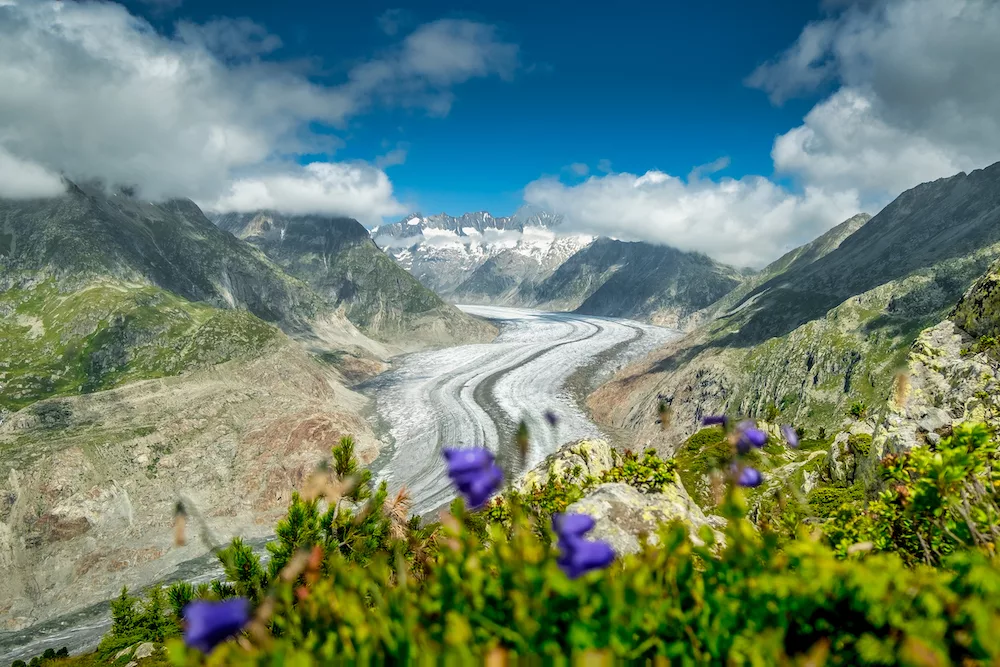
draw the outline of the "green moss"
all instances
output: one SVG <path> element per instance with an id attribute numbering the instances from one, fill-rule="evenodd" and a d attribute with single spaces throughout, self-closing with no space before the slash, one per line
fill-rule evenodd
<path id="1" fill-rule="evenodd" d="M 857 457 L 863 457 L 868 455 L 870 451 L 872 443 L 872 436 L 868 434 L 853 434 L 848 439 L 848 446 L 851 452 Z"/>
<path id="2" fill-rule="evenodd" d="M 807 499 L 810 510 L 817 517 L 825 519 L 834 516 L 843 505 L 859 503 L 864 497 L 864 489 L 856 484 L 850 487 L 845 487 L 824 486 L 815 488 L 808 494 Z"/>
<path id="3" fill-rule="evenodd" d="M 687 439 L 675 456 L 675 461 L 677 472 L 686 490 L 699 505 L 706 506 L 709 500 L 704 484 L 704 479 L 710 472 L 723 466 L 732 457 L 732 448 L 723 430 L 718 426 L 701 429 Z"/>

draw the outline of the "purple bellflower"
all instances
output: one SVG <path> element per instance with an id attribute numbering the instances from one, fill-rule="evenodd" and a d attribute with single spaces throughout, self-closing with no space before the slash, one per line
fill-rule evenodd
<path id="1" fill-rule="evenodd" d="M 475 509 L 483 506 L 502 484 L 503 474 L 500 468 L 496 465 L 494 455 L 486 448 L 462 449 L 445 448 L 443 452 L 447 465 L 449 477 L 460 493 L 465 497 L 470 509 Z"/>
<path id="2" fill-rule="evenodd" d="M 763 477 L 760 471 L 750 466 L 736 466 L 734 463 L 734 468 L 739 486 L 747 488 L 753 488 L 759 486 L 763 483 Z"/>
<path id="3" fill-rule="evenodd" d="M 781 432 L 789 447 L 797 448 L 799 444 L 799 438 L 797 433 L 791 425 L 785 425 L 781 426 Z"/>
<path id="4" fill-rule="evenodd" d="M 250 602 L 245 598 L 233 598 L 219 602 L 200 600 L 193 601 L 184 608 L 183 615 L 185 623 L 184 640 L 188 646 L 196 648 L 206 654 L 210 653 L 217 645 L 239 633 L 250 620 Z"/>
<path id="5" fill-rule="evenodd" d="M 553 531 L 558 535 L 557 545 L 561 552 L 557 562 L 560 567 L 569 578 L 575 579 L 590 571 L 605 568 L 615 560 L 615 552 L 609 543 L 599 540 L 589 540 L 583 536 L 595 526 L 595 520 L 588 515 L 576 514 L 555 514 L 552 518 Z"/>
<path id="6" fill-rule="evenodd" d="M 751 448 L 761 448 L 766 444 L 767 438 L 766 433 L 756 427 L 756 425 L 753 421 L 747 420 L 740 423 L 737 427 L 738 436 L 737 443 L 737 449 L 740 454 L 745 454 L 749 452 Z"/>
<path id="7" fill-rule="evenodd" d="M 728 427 L 728 418 L 724 415 L 710 415 L 703 418 L 702 423 L 703 426 L 721 425 L 725 429 Z"/>

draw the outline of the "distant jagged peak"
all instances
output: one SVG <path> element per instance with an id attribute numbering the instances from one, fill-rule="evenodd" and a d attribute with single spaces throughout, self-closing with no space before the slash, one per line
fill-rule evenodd
<path id="1" fill-rule="evenodd" d="M 562 223 L 562 217 L 534 206 L 523 205 L 512 216 L 498 217 L 487 211 L 467 212 L 457 217 L 442 213 L 426 216 L 420 212 L 411 212 L 394 223 L 378 226 L 371 231 L 373 235 L 379 237 L 390 237 L 398 239 L 426 236 L 425 231 L 430 230 L 450 232 L 459 237 L 469 237 L 496 231 L 512 231 L 523 232 L 526 227 L 554 228 Z"/>

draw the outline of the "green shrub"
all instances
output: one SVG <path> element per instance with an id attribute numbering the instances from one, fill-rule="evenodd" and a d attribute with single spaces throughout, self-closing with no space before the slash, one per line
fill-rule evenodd
<path id="1" fill-rule="evenodd" d="M 872 442 L 872 436 L 869 434 L 862 433 L 860 434 L 853 434 L 849 436 L 847 443 L 850 450 L 856 457 L 865 457 L 870 453 Z"/>
<path id="2" fill-rule="evenodd" d="M 851 405 L 848 411 L 849 416 L 850 416 L 857 420 L 862 420 L 866 418 L 868 413 L 868 405 L 863 401 L 854 401 Z"/>
<path id="3" fill-rule="evenodd" d="M 996 470 L 997 447 L 985 425 L 960 425 L 933 450 L 925 446 L 917 447 L 907 453 L 886 456 L 882 463 L 882 476 L 886 487 L 873 502 L 862 508 L 844 507 L 826 523 L 826 531 L 834 545 L 843 553 L 853 543 L 870 543 L 876 551 L 897 551 L 907 562 L 938 563 L 946 556 L 958 550 L 969 548 L 986 548 L 992 552 L 1000 531 L 1000 509 L 997 505 L 997 492 L 1000 487 L 1000 471 Z"/>
<path id="4" fill-rule="evenodd" d="M 681 523 L 661 527 L 656 545 L 645 544 L 639 554 L 621 556 L 608 568 L 571 581 L 562 573 L 548 518 L 601 481 L 623 481 L 654 491 L 673 480 L 674 464 L 651 453 L 623 455 L 608 472 L 573 485 L 554 478 L 526 493 L 508 493 L 477 513 L 466 512 L 460 500 L 452 505 L 451 520 L 422 526 L 413 518 L 401 525 L 382 488 L 359 491 L 370 499 L 361 509 L 346 502 L 322 512 L 317 502 L 295 494 L 287 516 L 279 523 L 267 569 L 239 539 L 220 554 L 228 580 L 193 591 L 200 596 L 246 595 L 269 610 L 261 619 L 268 631 L 221 645 L 208 660 L 212 665 L 411 664 L 473 664 L 496 656 L 564 664 L 565 657 L 673 664 L 913 664 L 996 664 L 1000 654 L 1000 566 L 992 548 L 1000 520 L 995 500 L 1000 480 L 993 471 L 997 448 L 985 427 L 959 427 L 933 451 L 923 447 L 882 462 L 886 489 L 876 501 L 862 505 L 863 488 L 814 488 L 803 505 L 774 497 L 781 514 L 798 522 L 806 509 L 822 519 L 826 541 L 803 530 L 790 537 L 766 527 L 758 531 L 747 519 L 744 494 L 731 486 L 718 510 L 728 521 L 724 544 L 716 545 L 711 530 L 700 533 L 705 546 L 696 546 Z M 679 453 L 706 472 L 726 462 L 720 429 L 704 429 Z M 113 631 L 149 633 L 150 599 L 140 606 L 124 592 L 113 604 Z M 175 637 L 167 642 L 173 664 L 201 664 L 204 659 Z M 194 590 L 171 587 L 161 613 Z M 306 552 L 321 556 L 313 569 L 291 569 Z"/>
<path id="5" fill-rule="evenodd" d="M 809 507 L 814 516 L 825 519 L 832 517 L 839 511 L 844 504 L 851 504 L 860 502 L 863 498 L 863 488 L 857 484 L 850 487 L 842 487 L 828 486 L 818 487 L 810 491 L 807 497 Z"/>
<path id="6" fill-rule="evenodd" d="M 484 542 L 465 526 L 466 514 L 458 513 L 459 530 L 445 532 L 453 547 L 441 550 L 420 582 L 405 577 L 387 554 L 379 554 L 365 568 L 335 552 L 322 577 L 299 596 L 290 586 L 277 589 L 271 621 L 275 636 L 249 651 L 230 641 L 212 654 L 212 664 L 479 664 L 491 651 L 500 650 L 512 658 L 532 657 L 548 662 L 594 650 L 621 660 L 644 662 L 658 658 L 676 664 L 775 664 L 829 651 L 833 664 L 912 664 L 916 655 L 942 663 L 987 660 L 1000 655 L 1000 636 L 995 632 L 1000 614 L 1000 570 L 984 555 L 970 552 L 948 559 L 941 568 L 908 567 L 895 554 L 880 554 L 861 561 L 843 560 L 819 542 L 801 538 L 782 549 L 738 516 L 739 493 L 725 507 L 732 520 L 726 532 L 726 546 L 717 556 L 709 546 L 694 547 L 684 525 L 665 526 L 660 532 L 658 545 L 621 559 L 609 569 L 570 581 L 557 566 L 557 548 L 540 541 L 529 515 L 516 512 L 509 529 L 493 524 Z M 175 640 L 170 647 L 176 664 L 197 664 L 198 657 Z"/>
<path id="7" fill-rule="evenodd" d="M 22 660 L 15 660 L 15 661 L 11 663 L 11 667 L 27 667 L 27 664 Z"/>

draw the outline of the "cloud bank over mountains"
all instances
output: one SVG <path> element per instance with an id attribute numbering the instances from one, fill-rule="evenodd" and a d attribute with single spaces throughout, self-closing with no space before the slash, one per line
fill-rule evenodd
<path id="1" fill-rule="evenodd" d="M 519 48 L 486 23 L 449 18 L 419 25 L 403 12 L 386 12 L 377 23 L 394 44 L 355 65 L 337 85 L 319 85 L 302 64 L 280 61 L 282 40 L 251 20 L 222 18 L 201 25 L 181 20 L 165 35 L 118 3 L 88 1 L 0 0 L 0 191 L 2 197 L 40 197 L 62 192 L 61 175 L 138 186 L 143 198 L 187 196 L 209 209 L 245 211 L 266 207 L 293 213 L 334 213 L 353 216 L 371 226 L 414 207 L 400 203 L 385 169 L 405 161 L 405 145 L 365 161 L 300 163 L 299 155 L 335 152 L 339 139 L 309 131 L 316 125 L 344 129 L 351 120 L 379 108 L 411 108 L 433 116 L 446 116 L 462 83 L 488 77 L 510 80 L 519 68 Z M 824 0 L 828 17 L 808 25 L 785 51 L 748 72 L 746 83 L 779 104 L 802 95 L 818 99 L 800 125 L 775 138 L 771 154 L 775 173 L 731 178 L 719 174 L 727 159 L 695 168 L 686 176 L 657 172 L 617 173 L 608 161 L 569 164 L 561 177 L 543 178 L 525 185 L 524 200 L 565 216 L 567 230 L 669 244 L 739 265 L 760 266 L 863 209 L 872 213 L 907 187 L 1000 161 L 1000 66 L 1000 4 L 992 0 Z M 176 10 L 175 0 L 148 0 Z"/>
<path id="2" fill-rule="evenodd" d="M 245 210 L 264 203 L 289 212 L 339 212 L 370 222 L 405 210 L 395 199 L 390 181 L 380 167 L 366 163 L 321 163 L 299 166 L 296 155 L 334 149 L 328 137 L 309 132 L 311 123 L 337 127 L 378 105 L 414 108 L 439 116 L 446 115 L 453 101 L 453 88 L 471 79 L 494 76 L 510 78 L 518 64 L 518 47 L 501 39 L 493 26 L 464 20 L 441 20 L 418 26 L 389 49 L 353 67 L 342 84 L 330 87 L 314 84 L 304 72 L 263 57 L 281 48 L 281 40 L 248 19 L 220 19 L 201 25 L 178 21 L 173 35 L 158 34 L 149 23 L 111 2 L 0 1 L 0 145 L 0 197 L 33 197 L 61 192 L 60 175 L 137 186 L 146 199 L 187 196 L 205 206 Z"/>
<path id="3" fill-rule="evenodd" d="M 813 107 L 799 126 L 776 138 L 771 152 L 776 172 L 800 183 L 802 192 L 792 192 L 762 176 L 707 181 L 695 174 L 686 181 L 656 170 L 643 174 L 614 173 L 571 186 L 550 178 L 532 182 L 525 190 L 526 201 L 562 212 L 572 225 L 584 231 L 666 243 L 684 250 L 703 251 L 718 260 L 759 267 L 865 208 L 873 213 L 902 191 L 923 182 L 983 167 L 1000 160 L 1000 66 L 1000 4 L 992 0 L 872 0 L 860 2 L 827 1 L 826 6 L 837 13 L 804 28 L 794 45 L 748 75 L 746 83 L 767 93 L 775 104 L 833 86 L 836 90 Z"/>

